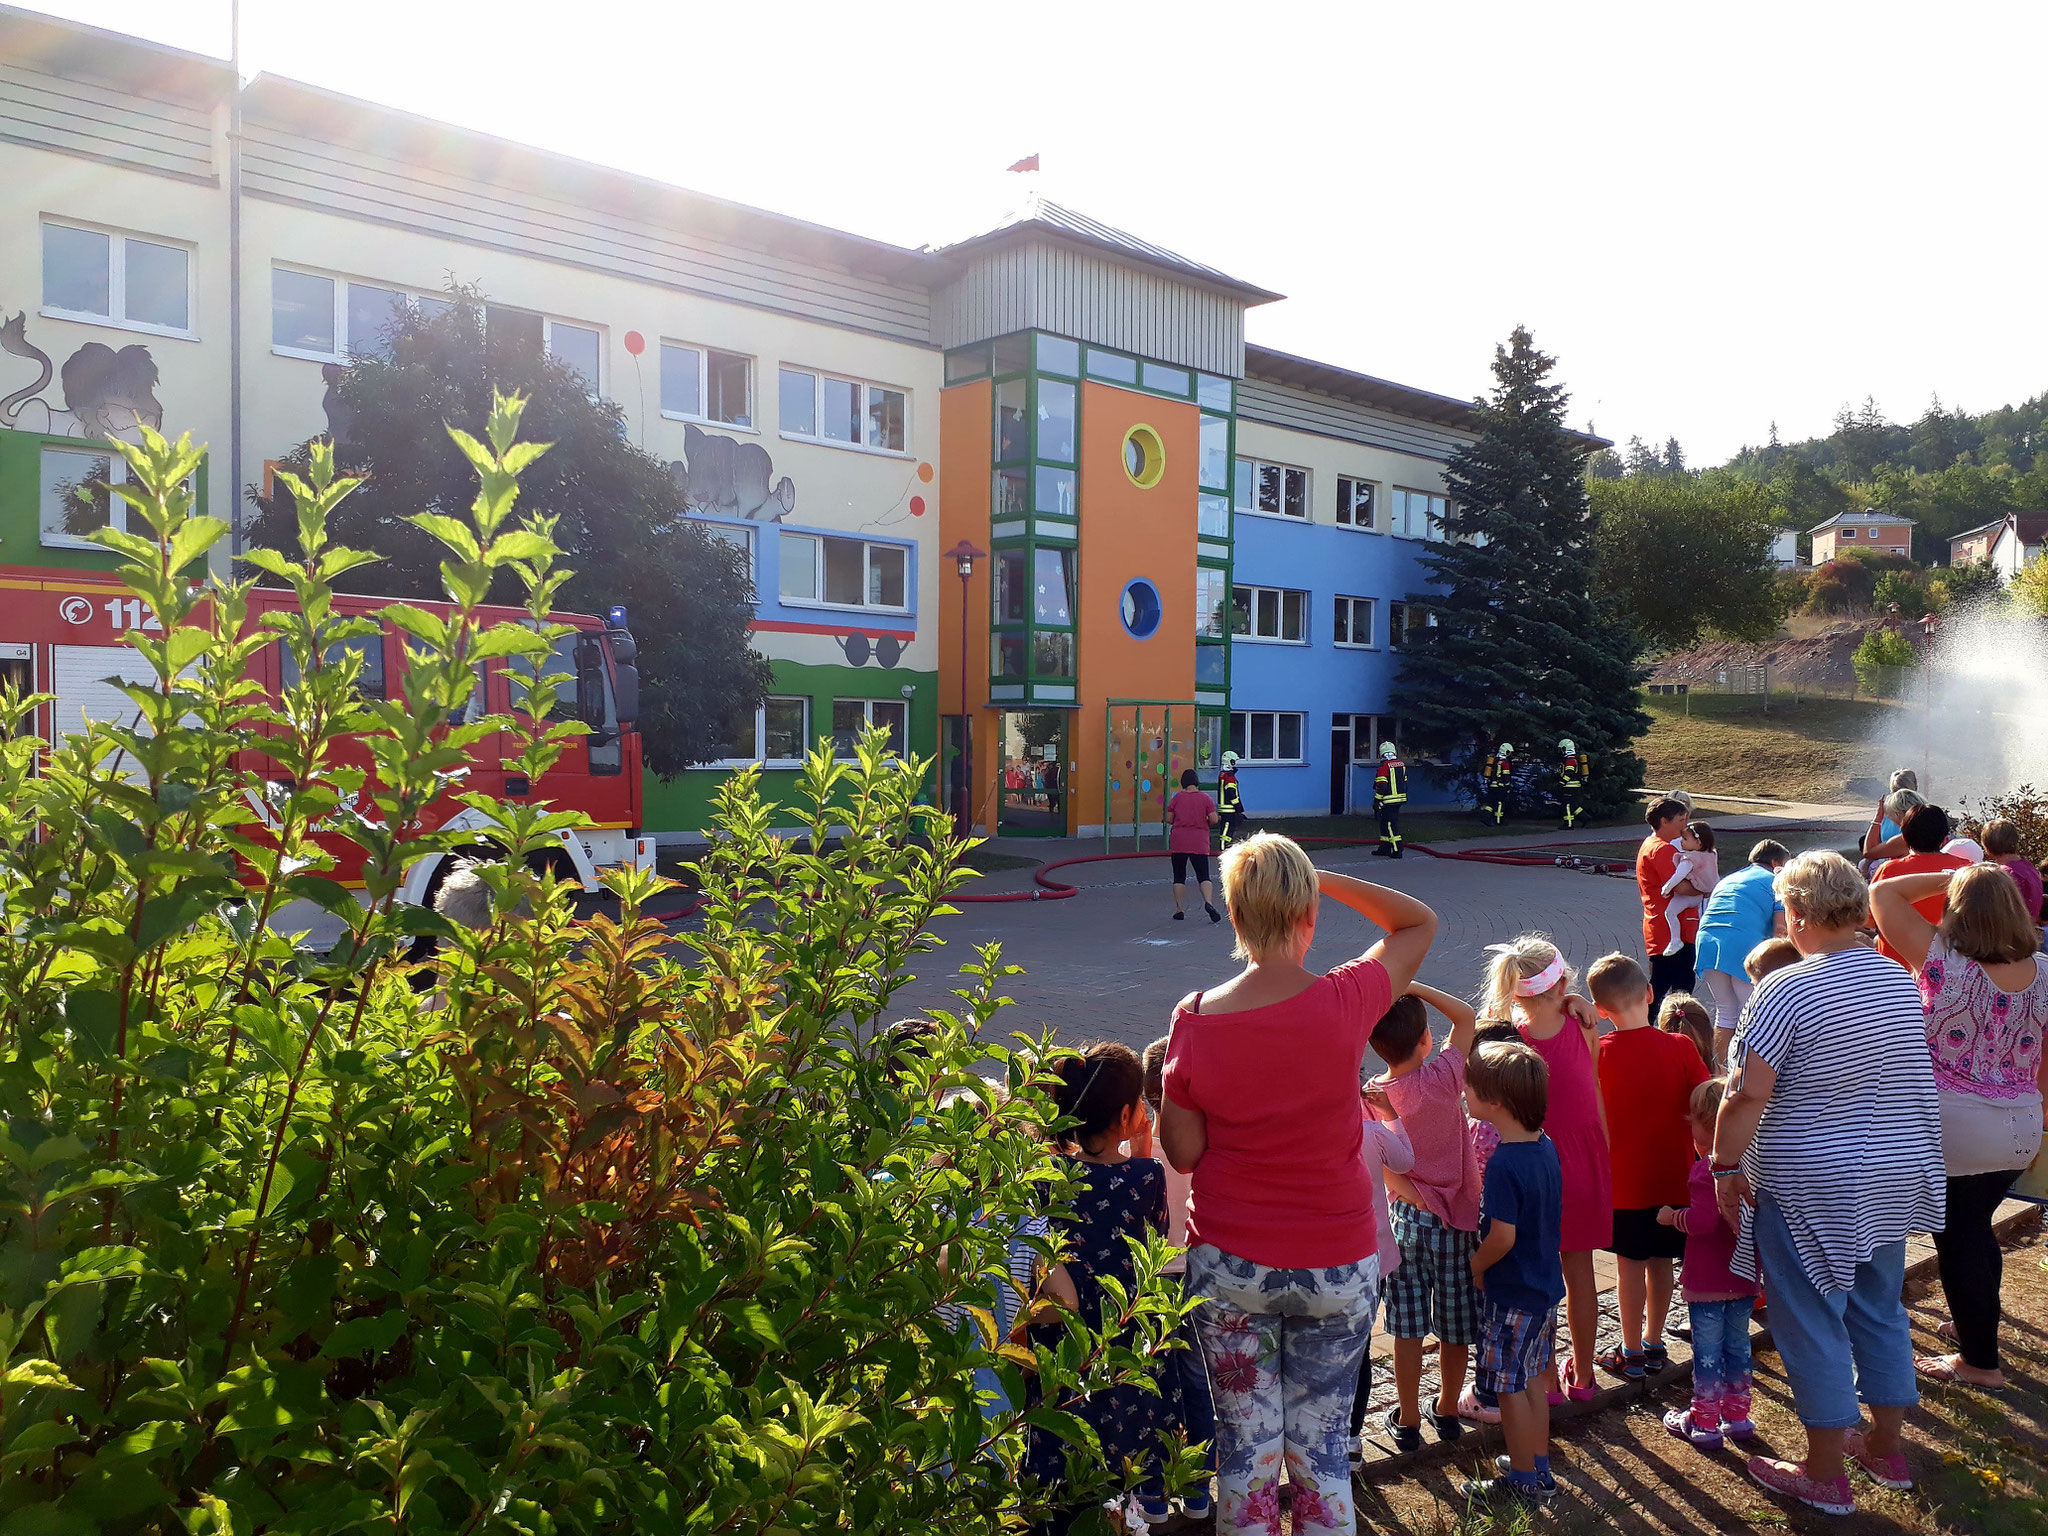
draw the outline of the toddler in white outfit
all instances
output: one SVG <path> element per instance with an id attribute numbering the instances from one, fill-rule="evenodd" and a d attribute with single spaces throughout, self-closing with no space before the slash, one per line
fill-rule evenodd
<path id="1" fill-rule="evenodd" d="M 1677 844 L 1678 856 L 1675 872 L 1662 888 L 1663 894 L 1670 898 L 1664 911 L 1670 935 L 1664 954 L 1677 954 L 1683 947 L 1680 931 L 1680 917 L 1685 911 L 1698 911 L 1718 880 L 1718 862 L 1713 831 L 1706 822 L 1691 821 Z M 1679 887 L 1689 883 L 1693 890 L 1674 895 Z"/>

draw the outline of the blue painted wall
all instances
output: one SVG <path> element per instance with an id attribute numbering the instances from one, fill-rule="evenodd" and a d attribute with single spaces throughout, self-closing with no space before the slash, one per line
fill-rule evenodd
<path id="1" fill-rule="evenodd" d="M 1387 713 L 1400 658 L 1388 645 L 1390 606 L 1426 589 L 1422 543 L 1333 525 L 1238 512 L 1234 520 L 1234 582 L 1309 592 L 1307 644 L 1267 642 L 1237 637 L 1232 646 L 1231 709 L 1295 711 L 1304 714 L 1303 759 L 1298 765 L 1240 765 L 1240 779 L 1248 808 L 1255 817 L 1296 814 L 1323 815 L 1331 812 L 1331 729 L 1334 716 Z M 1338 595 L 1374 598 L 1373 649 L 1342 648 L 1333 643 L 1334 599 Z M 1349 769 L 1352 810 L 1363 813 L 1370 809 L 1371 768 L 1356 764 Z M 1421 774 L 1415 774 L 1410 798 L 1422 802 L 1449 798 Z"/>

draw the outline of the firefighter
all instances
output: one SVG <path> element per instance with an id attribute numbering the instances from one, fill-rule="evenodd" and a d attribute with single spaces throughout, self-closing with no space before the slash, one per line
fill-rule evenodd
<path id="1" fill-rule="evenodd" d="M 1486 760 L 1482 772 L 1482 813 L 1492 817 L 1497 826 L 1503 822 L 1508 810 L 1512 781 L 1514 746 L 1504 741 Z"/>
<path id="2" fill-rule="evenodd" d="M 1373 787 L 1373 805 L 1379 828 L 1379 840 L 1373 855 L 1398 859 L 1403 857 L 1402 840 L 1399 825 L 1401 811 L 1406 799 L 1405 778 L 1405 763 L 1399 758 L 1395 744 L 1390 741 L 1382 744 Z"/>
<path id="3" fill-rule="evenodd" d="M 1247 832 L 1246 821 L 1237 774 L 1238 755 L 1234 752 L 1225 752 L 1219 780 L 1218 807 L 1221 818 L 1219 849 L 1227 849 Z"/>
<path id="4" fill-rule="evenodd" d="M 1565 829 L 1574 829 L 1577 820 L 1585 814 L 1584 797 L 1587 775 L 1585 759 L 1578 753 L 1574 740 L 1568 737 L 1560 740 L 1558 744 L 1561 756 L 1559 775 L 1559 794 L 1562 825 Z"/>

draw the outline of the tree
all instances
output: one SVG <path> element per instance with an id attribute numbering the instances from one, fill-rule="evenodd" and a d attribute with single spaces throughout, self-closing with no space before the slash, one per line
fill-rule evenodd
<path id="1" fill-rule="evenodd" d="M 1706 630 L 1739 640 L 1763 640 L 1775 631 L 1784 614 L 1770 551 L 1779 517 L 1767 489 L 1715 471 L 1709 479 L 1683 475 L 1592 482 L 1588 489 L 1596 526 L 1596 588 L 1651 646 L 1674 649 L 1690 645 Z"/>
<path id="2" fill-rule="evenodd" d="M 1987 561 L 1972 561 L 1958 565 L 1939 568 L 1930 573 L 1930 585 L 1938 607 L 1959 608 L 1997 600 L 2004 594 L 2004 584 L 1999 572 Z"/>
<path id="3" fill-rule="evenodd" d="M 1436 589 L 1413 598 L 1438 616 L 1406 652 L 1392 707 L 1422 750 L 1470 783 L 1489 744 L 1507 739 L 1542 762 L 1561 737 L 1571 737 L 1594 761 L 1588 808 L 1608 813 L 1625 803 L 1644 772 L 1630 745 L 1650 724 L 1637 702 L 1639 642 L 1630 627 L 1593 594 L 1593 534 L 1579 441 L 1565 427 L 1566 391 L 1548 380 L 1555 362 L 1536 348 L 1528 332 L 1519 326 L 1495 355 L 1493 394 L 1477 403 L 1480 436 L 1453 456 L 1446 473 L 1451 512 L 1445 524 L 1446 541 L 1429 545 L 1422 560 Z"/>
<path id="4" fill-rule="evenodd" d="M 1679 475 L 1686 473 L 1686 465 L 1682 449 L 1678 439 L 1674 436 L 1668 438 L 1663 457 L 1663 468 L 1667 474 Z"/>
<path id="5" fill-rule="evenodd" d="M 1918 658 L 1911 643 L 1894 629 L 1880 628 L 1867 632 L 1851 658 L 1859 691 L 1878 697 L 1898 697 L 1902 691 L 1905 671 L 1917 665 Z"/>
<path id="6" fill-rule="evenodd" d="M 2020 569 L 2010 586 L 2011 595 L 2028 610 L 2044 619 L 2048 619 L 2048 555 L 2036 555 Z"/>
<path id="7" fill-rule="evenodd" d="M 1873 594 L 1876 574 L 1872 567 L 1859 560 L 1836 558 L 1814 568 L 1807 582 L 1806 612 L 1822 615 L 1867 611 Z"/>
<path id="8" fill-rule="evenodd" d="M 643 682 L 640 724 L 646 764 L 664 776 L 726 754 L 730 720 L 758 704 L 771 680 L 768 664 L 749 647 L 754 581 L 742 555 L 685 516 L 682 491 L 663 463 L 629 442 L 619 408 L 591 396 L 586 382 L 569 365 L 490 330 L 478 292 L 457 288 L 451 309 L 434 315 L 410 308 L 395 320 L 378 354 L 365 353 L 329 376 L 328 415 L 339 469 L 366 481 L 335 513 L 334 536 L 382 557 L 339 578 L 346 590 L 403 598 L 435 595 L 444 551 L 435 537 L 407 519 L 417 512 L 462 515 L 475 495 L 472 468 L 446 428 L 481 435 L 496 390 L 516 390 L 528 397 L 523 431 L 554 446 L 531 466 L 521 483 L 526 505 L 557 518 L 554 535 L 573 574 L 558 598 L 564 610 L 600 613 L 624 604 L 638 644 Z M 260 512 L 249 530 L 254 544 L 273 549 L 295 549 L 298 533 L 294 505 L 279 483 L 268 496 L 251 489 Z M 310 462 L 311 442 L 285 456 L 281 467 L 303 475 Z M 514 594 L 502 572 L 492 594 L 501 601 Z"/>
<path id="9" fill-rule="evenodd" d="M 1662 472 L 1663 464 L 1656 451 L 1648 445 L 1638 436 L 1632 436 L 1628 443 L 1624 460 L 1626 472 L 1629 476 L 1652 476 Z"/>

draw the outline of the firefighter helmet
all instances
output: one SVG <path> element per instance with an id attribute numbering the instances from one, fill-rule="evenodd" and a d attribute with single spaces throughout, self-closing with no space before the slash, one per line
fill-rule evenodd
<path id="1" fill-rule="evenodd" d="M 1560 740 L 1559 745 L 1560 750 L 1567 755 L 1576 755 L 1576 746 L 1574 740 L 1568 737 Z"/>
<path id="2" fill-rule="evenodd" d="M 1503 757 L 1510 756 L 1514 750 L 1512 743 L 1502 742 L 1499 748 L 1499 755 Z"/>
<path id="3" fill-rule="evenodd" d="M 1397 749 L 1393 742 L 1389 741 L 1381 744 L 1380 755 L 1383 759 L 1391 760 L 1397 757 Z"/>
<path id="4" fill-rule="evenodd" d="M 1222 758 L 1222 765 L 1226 770 L 1235 768 L 1239 760 L 1238 754 L 1233 751 L 1226 751 Z"/>

